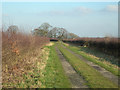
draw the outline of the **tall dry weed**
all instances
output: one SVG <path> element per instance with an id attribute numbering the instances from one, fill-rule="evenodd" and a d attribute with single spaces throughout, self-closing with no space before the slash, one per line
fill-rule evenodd
<path id="1" fill-rule="evenodd" d="M 21 79 L 15 79 L 15 77 L 18 77 L 23 78 L 23 74 L 27 73 L 27 69 L 33 67 L 34 62 L 29 58 L 33 58 L 32 57 L 34 58 L 38 56 L 36 55 L 40 54 L 35 51 L 40 50 L 40 48 L 49 42 L 49 39 L 46 37 L 44 37 L 34 36 L 30 34 L 16 33 L 11 34 L 7 32 L 2 32 L 2 65 L 3 63 L 2 68 L 2 73 L 3 71 L 2 75 L 3 75 L 2 81 L 3 79 L 3 84 L 13 83 L 13 82 L 15 83 L 20 82 L 23 80 Z M 3 86 L 5 86 L 4 84 Z"/>

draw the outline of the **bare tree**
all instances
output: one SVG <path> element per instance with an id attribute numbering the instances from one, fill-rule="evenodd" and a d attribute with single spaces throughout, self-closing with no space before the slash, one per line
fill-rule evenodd
<path id="1" fill-rule="evenodd" d="M 79 36 L 73 33 L 69 33 L 68 36 L 68 38 L 72 39 L 77 38 L 79 38 Z"/>
<path id="2" fill-rule="evenodd" d="M 59 28 L 58 31 L 58 39 L 63 39 L 67 38 L 67 33 L 68 33 L 66 29 L 62 28 Z"/>
<path id="3" fill-rule="evenodd" d="M 49 24 L 48 23 L 44 23 L 38 28 L 33 30 L 35 31 L 31 32 L 35 35 L 48 37 L 51 38 L 56 38 L 62 40 L 63 39 L 74 38 L 78 38 L 78 36 L 77 35 L 73 33 L 69 33 L 65 28 L 53 27 Z"/>
<path id="4" fill-rule="evenodd" d="M 17 26 L 13 25 L 9 26 L 9 28 L 7 30 L 8 33 L 14 34 L 18 32 L 19 30 Z"/>
<path id="5" fill-rule="evenodd" d="M 55 38 L 62 39 L 67 38 L 67 33 L 68 33 L 66 29 L 57 27 L 54 27 L 53 29 L 49 31 L 49 37 L 51 38 Z"/>
<path id="6" fill-rule="evenodd" d="M 48 35 L 48 33 L 50 29 L 52 26 L 51 25 L 47 23 L 43 23 L 39 28 L 35 29 L 34 28 L 33 34 L 39 36 L 43 36 L 47 37 Z"/>
<path id="7" fill-rule="evenodd" d="M 57 32 L 58 28 L 57 27 L 53 27 L 55 28 L 51 28 L 53 29 L 49 31 L 48 36 L 51 38 L 57 38 Z"/>
<path id="8" fill-rule="evenodd" d="M 49 30 L 52 26 L 48 23 L 44 23 L 38 28 L 44 30 L 45 31 L 49 31 Z"/>

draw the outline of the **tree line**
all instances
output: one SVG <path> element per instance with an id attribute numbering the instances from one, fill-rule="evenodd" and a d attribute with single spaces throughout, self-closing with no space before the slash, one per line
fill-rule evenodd
<path id="1" fill-rule="evenodd" d="M 55 27 L 52 26 L 48 23 L 43 23 L 41 26 L 33 30 L 32 33 L 34 35 L 47 37 L 51 38 L 62 39 L 70 39 L 77 38 L 80 36 L 77 36 L 77 35 L 73 33 L 69 33 L 65 28 Z"/>
<path id="2" fill-rule="evenodd" d="M 63 39 L 70 39 L 79 38 L 79 36 L 73 33 L 69 32 L 64 28 L 56 27 L 51 26 L 49 23 L 45 23 L 41 24 L 41 26 L 35 29 L 30 33 L 33 33 L 31 34 L 35 36 L 46 37 L 50 38 Z M 18 26 L 14 25 L 12 25 L 8 27 L 7 32 L 11 34 L 15 34 L 15 33 L 19 32 L 19 30 Z"/>

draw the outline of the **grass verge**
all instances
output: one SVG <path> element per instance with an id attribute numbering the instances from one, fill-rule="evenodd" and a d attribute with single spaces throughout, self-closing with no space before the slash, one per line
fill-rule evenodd
<path id="1" fill-rule="evenodd" d="M 71 88 L 71 84 L 67 76 L 66 76 L 61 63 L 55 49 L 55 45 L 51 46 L 48 46 L 46 47 L 50 49 L 49 59 L 48 57 L 47 64 L 44 71 L 42 72 L 44 76 L 41 80 L 42 84 L 42 87 L 45 88 Z"/>
<path id="2" fill-rule="evenodd" d="M 91 67 L 83 61 L 79 59 L 79 58 L 75 56 L 67 50 L 64 48 L 62 48 L 59 44 L 58 46 L 60 50 L 67 59 L 69 62 L 78 73 L 84 77 L 87 82 L 87 85 L 91 88 L 117 88 L 117 85 L 116 85 L 106 78 L 101 75 L 98 71 Z"/>
<path id="3" fill-rule="evenodd" d="M 104 68 L 112 73 L 117 76 L 120 76 L 120 74 L 118 70 L 118 68 L 113 65 L 109 63 L 105 62 L 105 59 L 104 62 L 99 60 L 100 59 L 98 59 L 94 57 L 92 57 L 86 53 L 82 51 L 81 52 L 79 47 L 71 46 L 70 45 L 68 46 L 64 44 L 62 44 L 74 52 L 81 55 L 88 60 L 94 63 L 99 65 L 100 66 Z"/>
<path id="4" fill-rule="evenodd" d="M 17 67 L 13 69 L 13 73 L 11 70 L 11 72 L 9 71 L 11 74 L 12 75 L 7 77 L 9 78 L 8 80 L 10 81 L 5 80 L 7 81 L 1 84 L 3 84 L 3 88 L 15 88 L 13 87 L 18 88 L 40 88 L 41 86 L 41 82 L 40 80 L 42 76 L 41 72 L 43 68 L 44 65 L 46 65 L 47 58 L 49 54 L 49 50 L 46 48 L 40 49 L 42 48 L 38 48 L 35 50 L 33 50 L 25 55 L 27 56 L 22 58 L 26 58 L 26 59 L 23 64 L 23 62 L 18 62 L 21 63 L 17 65 L 20 66 L 21 64 L 21 67 Z"/>

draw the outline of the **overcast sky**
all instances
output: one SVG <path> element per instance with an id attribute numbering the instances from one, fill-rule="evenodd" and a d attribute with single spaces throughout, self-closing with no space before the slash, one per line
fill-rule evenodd
<path id="1" fill-rule="evenodd" d="M 76 34 L 80 36 L 81 37 L 103 37 L 107 35 L 116 36 L 114 37 L 118 36 L 118 3 L 116 2 L 83 2 L 85 3 L 81 2 L 3 2 L 2 5 L 2 11 L 3 11 L 2 15 L 3 20 L 3 24 L 7 26 L 12 25 L 12 24 L 25 29 L 25 31 L 29 32 L 33 29 L 39 27 L 42 23 L 47 22 L 54 27 L 60 27 L 64 28 L 68 31 Z"/>

